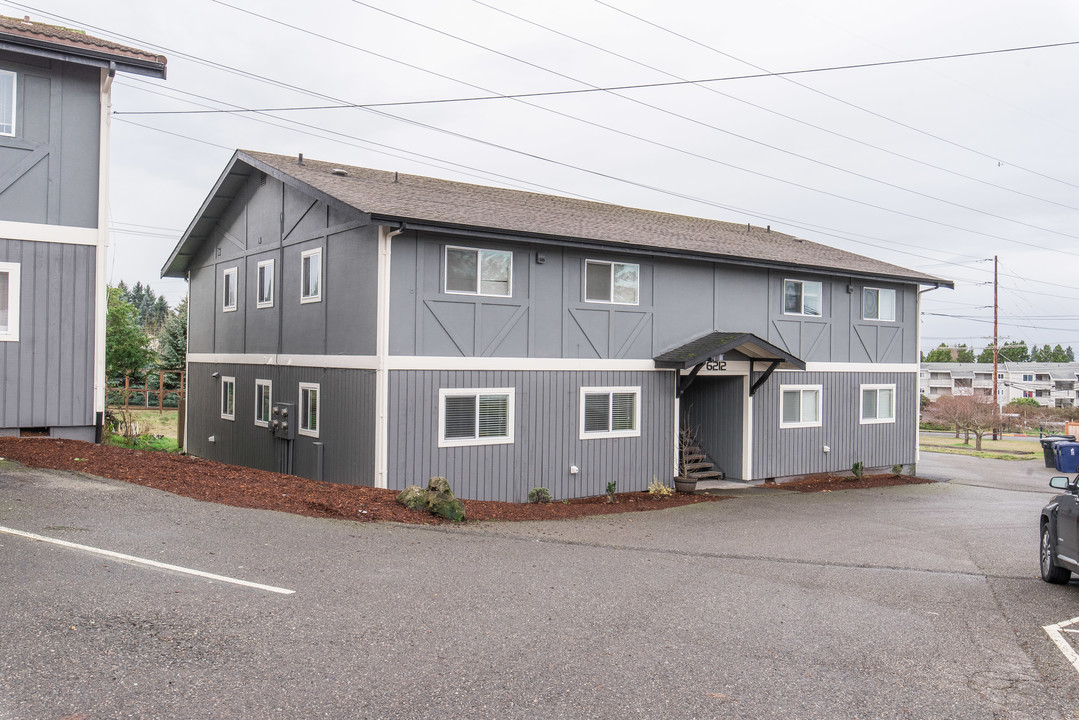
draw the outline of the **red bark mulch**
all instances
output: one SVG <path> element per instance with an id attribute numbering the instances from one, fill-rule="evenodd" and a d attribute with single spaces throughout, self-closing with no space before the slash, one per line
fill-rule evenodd
<path id="1" fill-rule="evenodd" d="M 436 524 L 447 522 L 426 512 L 410 510 L 395 502 L 398 491 L 316 481 L 288 475 L 221 463 L 173 453 L 135 450 L 71 440 L 32 438 L 0 437 L 0 458 L 14 461 L 28 467 L 80 472 L 146 486 L 200 500 L 240 507 L 279 511 L 308 516 L 363 521 L 388 521 L 418 524 Z M 498 520 L 508 521 L 564 519 L 586 516 L 662 509 L 725 499 L 719 496 L 681 494 L 659 497 L 642 492 L 616 494 L 614 503 L 607 502 L 606 497 L 583 498 L 542 504 L 529 504 L 465 500 L 467 521 Z"/>
<path id="2" fill-rule="evenodd" d="M 763 487 L 775 489 L 789 490 L 807 493 L 812 492 L 824 492 L 854 489 L 863 489 L 915 484 L 928 484 L 936 481 L 918 477 L 888 474 L 863 475 L 860 479 L 852 476 L 838 476 L 829 474 L 808 476 L 780 483 L 766 483 Z"/>

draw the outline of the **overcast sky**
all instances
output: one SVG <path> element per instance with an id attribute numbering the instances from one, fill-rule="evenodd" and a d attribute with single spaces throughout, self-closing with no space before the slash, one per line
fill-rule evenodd
<path id="1" fill-rule="evenodd" d="M 764 226 L 956 281 L 956 290 L 940 289 L 923 294 L 923 348 L 953 340 L 984 348 L 992 337 L 992 257 L 999 256 L 1001 338 L 1079 346 L 1079 169 L 1077 141 L 1079 45 L 854 69 L 542 97 L 237 114 L 193 114 L 177 111 L 401 103 L 702 80 L 1079 42 L 1079 4 L 1066 0 L 787 1 L 499 0 L 197 0 L 167 3 L 120 0 L 40 0 L 28 4 L 0 1 L 0 13 L 71 27 L 168 56 L 167 81 L 120 74 L 113 90 L 110 282 L 148 282 L 174 305 L 187 293 L 183 281 L 159 278 L 160 268 L 237 147 L 584 198 Z"/>

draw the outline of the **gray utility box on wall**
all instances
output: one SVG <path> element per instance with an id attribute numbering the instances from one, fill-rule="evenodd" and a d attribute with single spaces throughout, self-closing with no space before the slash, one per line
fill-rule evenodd
<path id="1" fill-rule="evenodd" d="M 268 427 L 276 438 L 292 440 L 296 438 L 296 428 L 298 421 L 296 414 L 295 404 L 291 403 L 274 403 L 272 407 L 270 421 Z"/>

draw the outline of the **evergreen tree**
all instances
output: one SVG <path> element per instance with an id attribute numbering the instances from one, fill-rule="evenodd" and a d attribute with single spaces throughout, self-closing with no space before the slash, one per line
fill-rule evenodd
<path id="1" fill-rule="evenodd" d="M 1067 354 L 1061 345 L 1057 344 L 1052 351 L 1052 362 L 1064 363 L 1069 361 Z"/>
<path id="2" fill-rule="evenodd" d="M 1067 362 L 1075 362 L 1075 354 L 1073 348 L 1070 346 L 1068 346 L 1065 352 L 1065 355 L 1067 359 Z"/>
<path id="3" fill-rule="evenodd" d="M 1008 341 L 999 347 L 998 354 L 998 362 L 1025 362 L 1029 360 L 1029 353 L 1025 341 Z M 992 363 L 993 359 L 993 348 L 991 346 L 984 349 L 977 357 L 977 362 L 982 363 Z"/>
<path id="4" fill-rule="evenodd" d="M 184 367 L 185 362 L 187 339 L 187 298 L 185 297 L 167 317 L 162 326 L 159 338 L 160 343 L 159 348 L 160 361 L 159 366 L 164 369 L 180 369 Z"/>
<path id="5" fill-rule="evenodd" d="M 972 349 L 963 344 L 949 346 L 942 342 L 941 345 L 931 350 L 925 358 L 925 362 L 961 362 L 959 363 L 975 362 L 975 355 Z"/>

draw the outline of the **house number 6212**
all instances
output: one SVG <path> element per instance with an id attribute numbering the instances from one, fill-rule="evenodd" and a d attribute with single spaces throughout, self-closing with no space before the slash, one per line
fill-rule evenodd
<path id="1" fill-rule="evenodd" d="M 708 360 L 705 365 L 705 369 L 709 371 L 726 371 L 726 361 Z"/>

